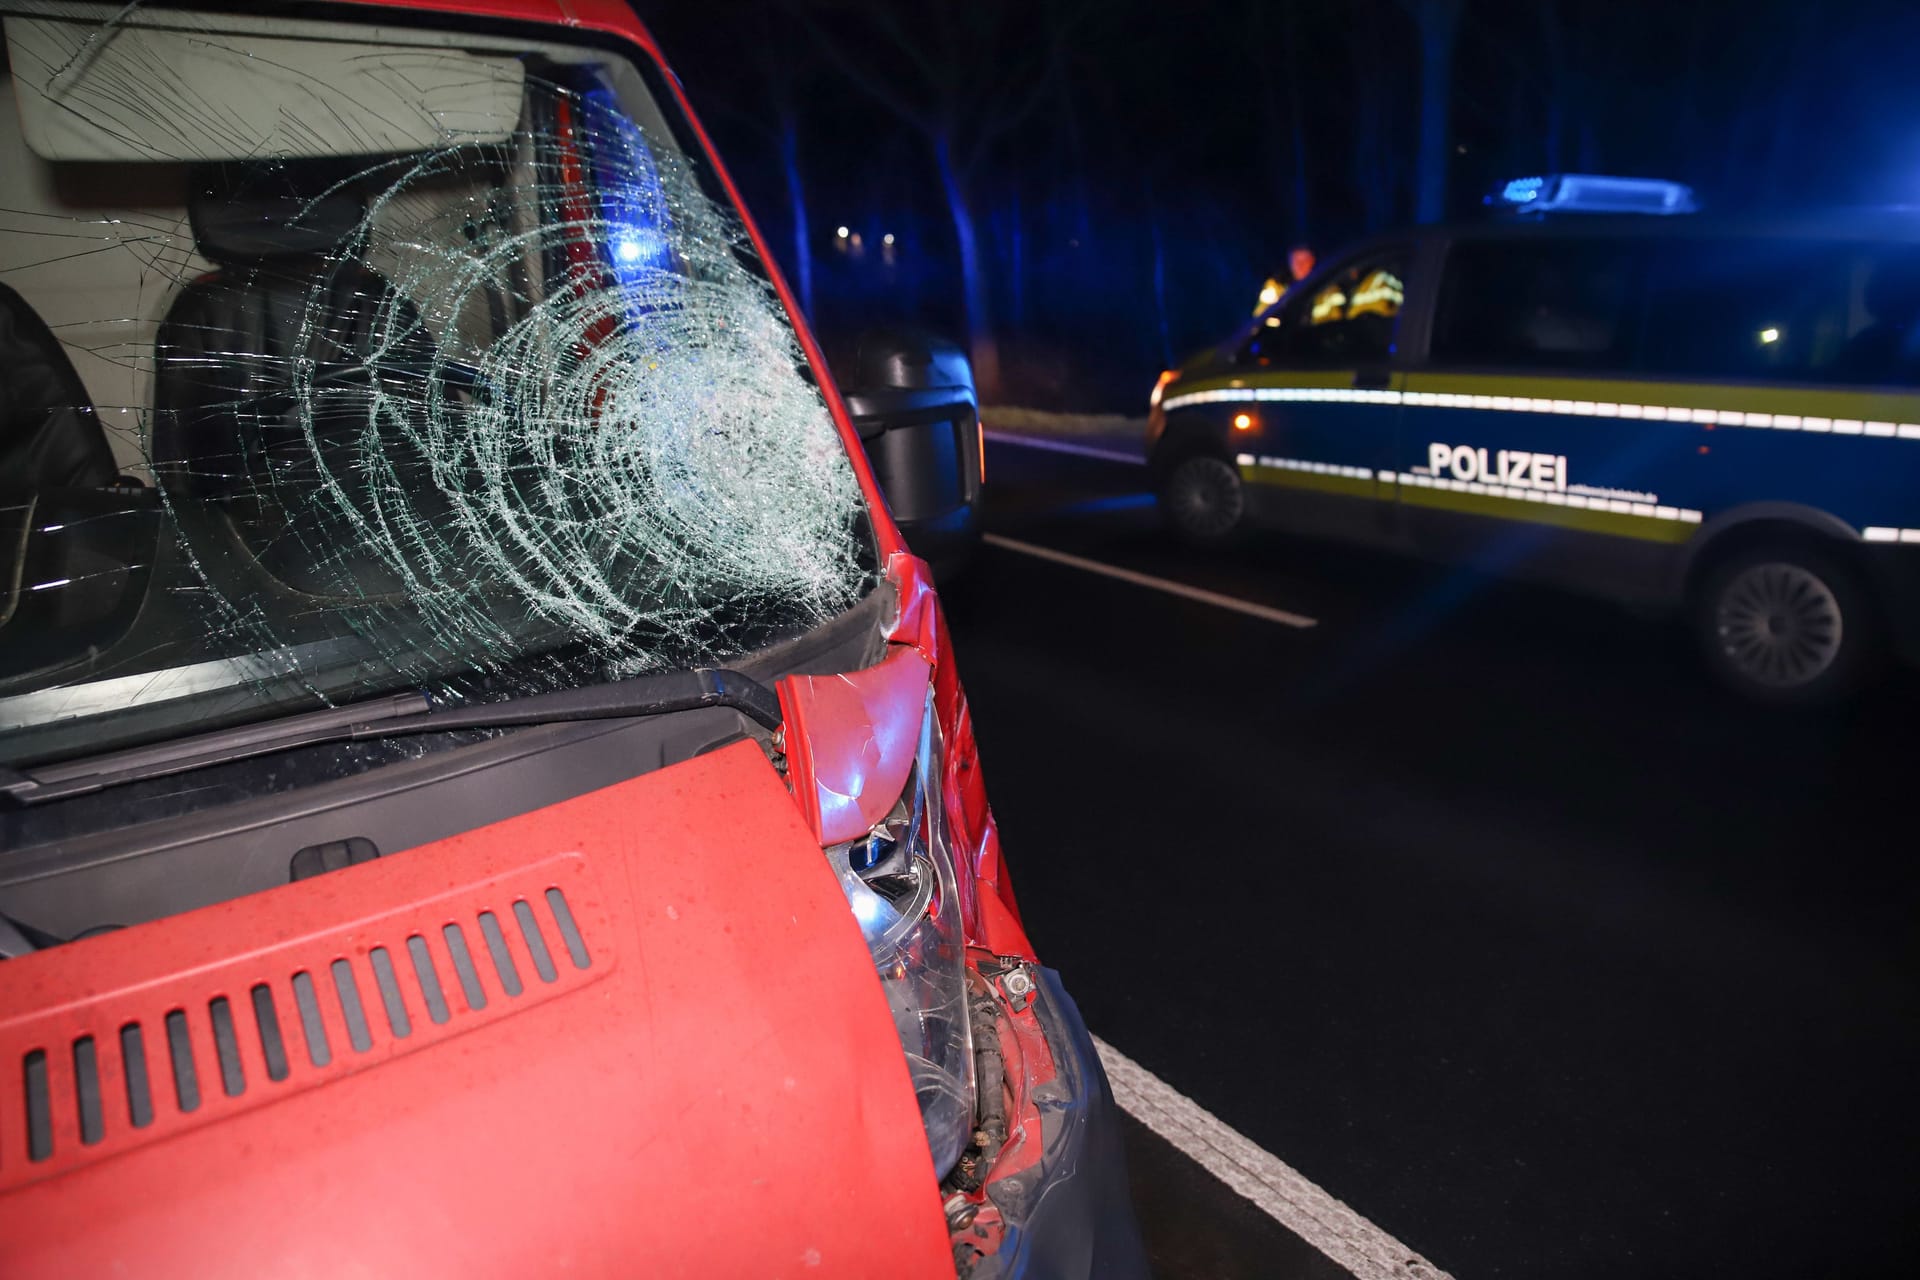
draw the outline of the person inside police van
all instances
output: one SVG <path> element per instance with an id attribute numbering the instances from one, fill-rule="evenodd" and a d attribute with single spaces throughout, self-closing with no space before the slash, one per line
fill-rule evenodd
<path id="1" fill-rule="evenodd" d="M 1305 244 L 1298 244 L 1289 250 L 1286 268 L 1264 282 L 1254 312 L 1256 316 L 1266 310 L 1281 298 L 1289 287 L 1303 280 L 1312 273 L 1316 264 L 1316 258 L 1312 250 Z"/>

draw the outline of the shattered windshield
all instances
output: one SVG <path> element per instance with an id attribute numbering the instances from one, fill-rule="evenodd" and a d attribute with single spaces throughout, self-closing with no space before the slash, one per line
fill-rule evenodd
<path id="1" fill-rule="evenodd" d="M 820 623 L 869 589 L 872 557 L 855 478 L 787 319 L 727 206 L 710 194 L 635 65 L 607 52 L 437 31 L 98 6 L 6 4 L 7 79 L 0 96 L 0 565 L 0 760 L 28 761 L 415 686 L 447 698 L 499 698 L 661 669 L 716 663 Z"/>

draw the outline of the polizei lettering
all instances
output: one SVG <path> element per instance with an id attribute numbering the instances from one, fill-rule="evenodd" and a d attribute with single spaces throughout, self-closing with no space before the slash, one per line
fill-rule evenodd
<path id="1" fill-rule="evenodd" d="M 1490 451 L 1485 447 L 1455 446 L 1437 442 L 1429 445 L 1429 471 L 1435 475 L 1451 475 L 1455 480 L 1540 489 L 1566 491 L 1566 456 L 1514 450 Z"/>

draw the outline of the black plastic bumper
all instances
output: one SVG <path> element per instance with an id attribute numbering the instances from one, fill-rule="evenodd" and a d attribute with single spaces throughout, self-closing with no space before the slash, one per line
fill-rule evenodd
<path id="1" fill-rule="evenodd" d="M 1146 1280 L 1150 1273 L 1132 1208 L 1120 1130 L 1112 1096 L 1089 1032 L 1054 970 L 1040 969 L 1034 1007 L 1046 1034 L 1059 1072 L 1055 1081 L 1034 1092 L 1042 1113 L 1043 1155 L 1040 1164 L 1020 1177 L 1018 1189 L 990 1182 L 988 1191 L 1007 1219 L 1009 1231 L 997 1255 L 979 1260 L 967 1280 L 1137 1280 Z"/>

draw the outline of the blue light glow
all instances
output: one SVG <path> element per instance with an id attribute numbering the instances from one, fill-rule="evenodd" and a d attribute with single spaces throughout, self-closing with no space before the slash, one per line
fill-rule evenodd
<path id="1" fill-rule="evenodd" d="M 1505 186 L 1502 197 L 1509 203 L 1521 204 L 1531 202 L 1539 198 L 1546 179 L 1539 177 L 1530 177 L 1511 180 Z"/>
<path id="2" fill-rule="evenodd" d="M 666 232 L 671 225 L 655 160 L 641 131 L 618 110 L 610 93 L 597 87 L 582 96 L 583 109 L 588 125 L 589 156 L 599 205 L 599 215 L 606 225 L 607 253 L 620 283 L 637 291 L 652 272 L 672 268 L 672 249 Z"/>
<path id="3" fill-rule="evenodd" d="M 1052 514 L 1058 516 L 1074 516 L 1093 515 L 1134 510 L 1144 510 L 1154 507 L 1157 500 L 1153 492 L 1141 492 L 1107 496 L 1065 505 L 1053 509 Z"/>
<path id="4" fill-rule="evenodd" d="M 1585 174 L 1567 174 L 1515 179 L 1505 183 L 1496 195 L 1488 195 L 1486 202 L 1537 213 L 1558 212 L 1583 213 L 1628 213 L 1666 215 L 1693 213 L 1698 207 L 1692 190 L 1683 184 L 1657 179 Z"/>

